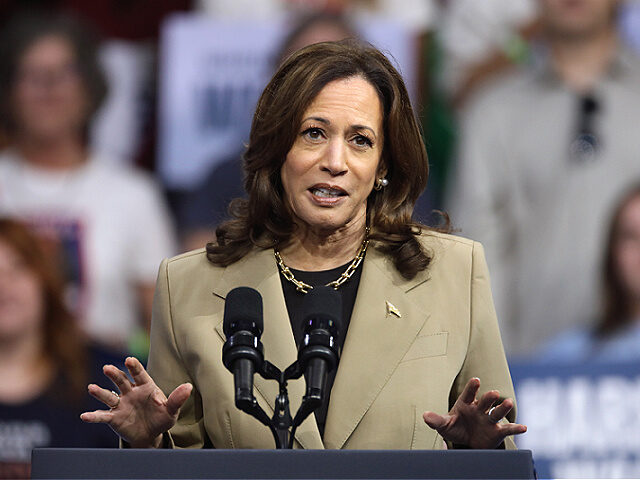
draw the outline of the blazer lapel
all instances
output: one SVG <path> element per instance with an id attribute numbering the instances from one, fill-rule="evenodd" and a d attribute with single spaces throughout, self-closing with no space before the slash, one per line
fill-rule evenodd
<path id="1" fill-rule="evenodd" d="M 425 310 L 408 298 L 407 291 L 428 280 L 428 275 L 424 273 L 409 281 L 402 278 L 384 255 L 374 249 L 370 249 L 365 259 L 358 292 L 338 370 L 332 390 L 324 437 L 325 448 L 341 449 L 384 386 L 420 331 L 429 315 Z"/>
<path id="2" fill-rule="evenodd" d="M 239 261 L 227 267 L 219 282 L 215 286 L 212 293 L 224 299 L 229 291 L 238 286 L 246 286 L 258 290 L 263 297 L 264 329 L 261 340 L 264 347 L 265 358 L 280 369 L 283 370 L 297 359 L 297 350 L 285 302 L 278 270 L 271 250 L 256 250 Z M 324 448 L 314 416 L 309 416 L 297 430 L 295 437 L 304 449 L 320 449 Z M 254 376 L 254 387 L 266 401 L 271 410 L 266 412 L 271 416 L 275 408 L 275 399 L 279 392 L 278 381 L 264 379 L 259 375 Z M 288 382 L 288 390 L 292 417 L 294 416 L 305 393 L 305 383 L 303 378 Z M 225 340 L 222 321 L 215 327 L 219 335 Z"/>

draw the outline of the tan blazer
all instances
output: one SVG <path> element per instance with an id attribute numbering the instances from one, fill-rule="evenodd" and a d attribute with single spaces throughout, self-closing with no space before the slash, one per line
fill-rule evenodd
<path id="1" fill-rule="evenodd" d="M 367 251 L 356 301 L 331 396 L 323 440 L 312 415 L 301 425 L 296 434 L 296 447 L 310 449 L 443 449 L 443 440 L 423 422 L 422 413 L 428 409 L 444 415 L 470 378 L 476 376 L 482 380 L 481 392 L 497 388 L 505 398 L 515 396 L 499 333 L 483 250 L 479 243 L 449 235 L 425 234 L 420 238 L 434 257 L 429 269 L 409 281 L 402 277 L 388 258 L 374 248 Z M 224 298 L 236 286 L 249 286 L 261 292 L 264 304 L 264 332 L 262 338 L 266 358 L 283 370 L 296 359 L 297 351 L 289 320 L 273 251 L 256 249 L 241 260 L 227 267 L 217 267 L 208 262 L 204 250 L 193 251 L 163 262 L 160 268 L 154 304 L 149 371 L 161 389 L 167 393 L 183 382 L 191 382 L 195 387 L 170 435 L 170 441 L 175 447 L 274 448 L 274 441 L 267 427 L 234 407 L 233 376 L 222 364 Z M 255 396 L 270 417 L 278 390 L 276 381 L 267 381 L 255 375 Z M 292 415 L 296 412 L 304 392 L 304 379 L 288 383 Z M 387 301 L 396 308 L 400 316 L 389 311 Z M 514 448 L 510 438 L 506 447 Z M 515 421 L 515 410 L 509 417 Z"/>

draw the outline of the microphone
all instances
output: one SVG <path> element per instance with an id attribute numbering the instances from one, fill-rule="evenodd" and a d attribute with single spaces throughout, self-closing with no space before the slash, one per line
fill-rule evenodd
<path id="1" fill-rule="evenodd" d="M 324 399 L 328 374 L 332 372 L 337 366 L 340 353 L 338 345 L 338 338 L 341 326 L 342 299 L 339 293 L 330 286 L 314 287 L 304 298 L 303 303 L 304 335 L 299 348 L 298 359 L 301 368 L 304 372 L 307 386 L 304 401 L 314 405 L 313 409 L 317 408 Z"/>
<path id="2" fill-rule="evenodd" d="M 264 361 L 263 347 L 260 340 L 263 330 L 263 313 L 262 298 L 259 292 L 249 287 L 237 287 L 229 292 L 226 298 L 223 323 L 223 330 L 227 340 L 223 346 L 222 359 L 226 368 L 234 374 L 235 404 L 240 410 L 247 411 L 257 407 L 257 402 L 253 394 L 253 376 L 255 372 L 260 370 Z"/>

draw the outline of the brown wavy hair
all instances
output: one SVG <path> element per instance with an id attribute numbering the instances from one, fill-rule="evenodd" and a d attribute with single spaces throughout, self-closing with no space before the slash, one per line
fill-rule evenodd
<path id="1" fill-rule="evenodd" d="M 615 259 L 615 252 L 619 238 L 621 215 L 630 203 L 640 197 L 640 184 L 637 184 L 622 195 L 614 210 L 608 232 L 602 271 L 603 313 L 599 322 L 596 326 L 595 334 L 602 337 L 613 333 L 628 324 L 632 321 L 631 300 L 617 270 Z"/>
<path id="2" fill-rule="evenodd" d="M 46 360 L 52 362 L 67 384 L 60 388 L 72 401 L 81 401 L 85 393 L 85 387 L 88 377 L 86 344 L 75 319 L 65 304 L 63 294 L 64 285 L 57 267 L 46 253 L 41 243 L 25 225 L 15 220 L 7 218 L 0 218 L 0 239 L 15 251 L 39 280 L 44 301 L 44 317 L 43 322 L 44 336 L 43 355 Z"/>
<path id="3" fill-rule="evenodd" d="M 359 76 L 368 81 L 376 90 L 383 108 L 383 132 L 384 143 L 380 167 L 385 169 L 389 185 L 381 190 L 372 190 L 367 201 L 367 221 L 371 230 L 370 238 L 374 247 L 390 255 L 398 271 L 406 278 L 413 278 L 418 272 L 427 268 L 431 260 L 430 254 L 423 249 L 417 238 L 427 227 L 414 221 L 412 215 L 415 202 L 427 184 L 428 162 L 426 151 L 402 76 L 385 55 L 373 46 L 354 40 L 317 43 L 299 50 L 285 60 L 267 85 L 258 102 L 253 120 L 248 147 L 244 155 L 245 188 L 249 198 L 232 200 L 229 210 L 233 218 L 216 229 L 216 241 L 207 244 L 207 257 L 213 264 L 226 266 L 240 259 L 254 247 L 265 248 L 279 247 L 291 239 L 295 226 L 290 208 L 286 203 L 280 176 L 280 171 L 288 152 L 294 143 L 304 112 L 325 85 L 333 81 Z M 448 231 L 448 223 L 442 230 Z"/>

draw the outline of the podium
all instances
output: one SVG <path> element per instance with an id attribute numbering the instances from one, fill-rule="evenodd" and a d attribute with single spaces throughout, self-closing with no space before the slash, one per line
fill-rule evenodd
<path id="1" fill-rule="evenodd" d="M 489 479 L 535 479 L 531 451 L 477 450 L 430 451 L 377 450 L 198 450 L 74 449 L 52 449 L 34 449 L 32 456 L 32 479 L 260 479 Z"/>

